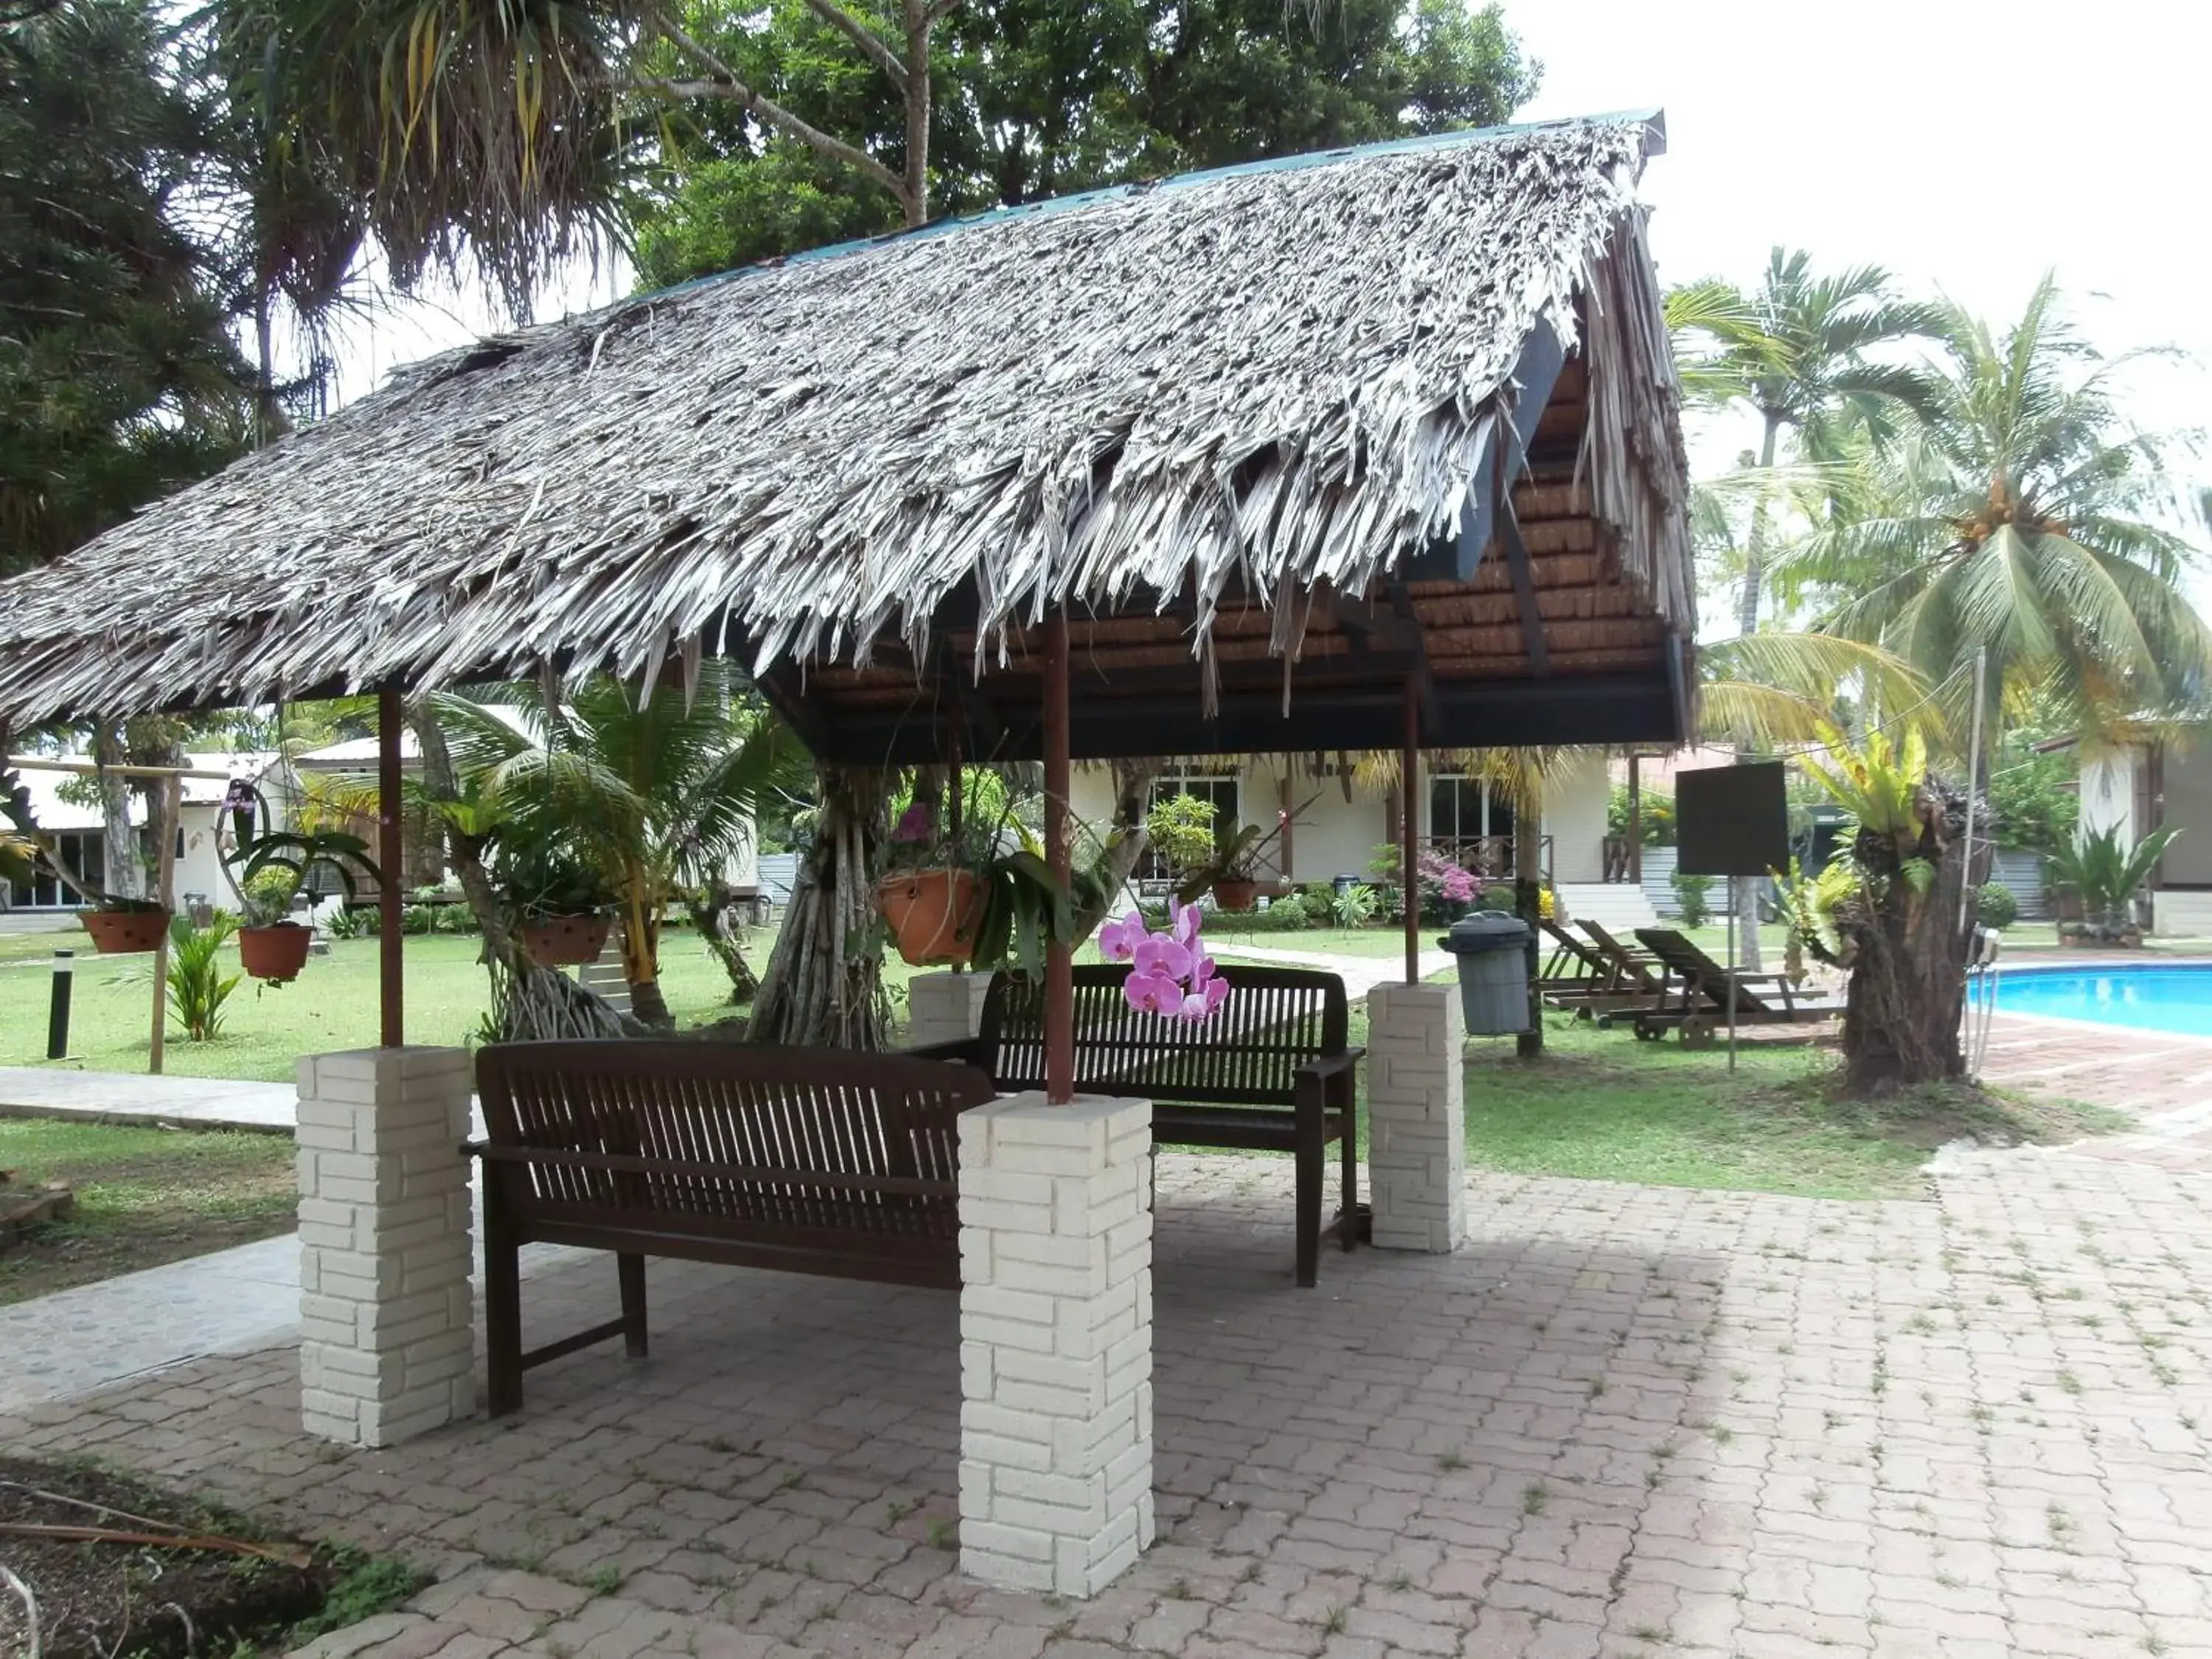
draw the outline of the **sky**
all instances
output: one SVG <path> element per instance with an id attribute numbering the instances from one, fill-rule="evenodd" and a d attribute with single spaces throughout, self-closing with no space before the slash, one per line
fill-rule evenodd
<path id="1" fill-rule="evenodd" d="M 1669 149 L 1646 171 L 1655 252 L 1668 283 L 1712 276 L 1752 283 L 1775 243 L 1808 249 L 1822 268 L 1869 262 L 1888 266 L 1909 290 L 1944 293 L 1996 323 L 2017 314 L 2044 271 L 2055 269 L 2079 325 L 2105 351 L 2178 347 L 2190 361 L 2130 369 L 2128 406 L 2140 425 L 2162 433 L 2211 425 L 2212 306 L 2207 306 L 2201 120 L 2203 67 L 2212 61 L 2212 8 L 2186 0 L 2107 0 L 2091 7 L 2038 0 L 1859 0 L 1852 7 L 1809 6 L 1802 0 L 1505 0 L 1506 21 L 1544 66 L 1543 87 L 1524 119 L 1656 106 L 1665 110 Z M 466 296 L 386 317 L 348 341 L 340 395 L 360 396 L 392 366 L 470 338 L 494 321 L 480 301 Z M 588 309 L 625 291 L 626 272 L 580 273 L 540 313 Z M 1740 445 L 1718 445 L 1717 465 Z"/>

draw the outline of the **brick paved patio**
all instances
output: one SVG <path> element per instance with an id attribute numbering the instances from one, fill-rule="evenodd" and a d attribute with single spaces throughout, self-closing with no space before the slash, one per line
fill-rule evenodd
<path id="1" fill-rule="evenodd" d="M 1087 1604 L 983 1591 L 952 1571 L 958 1382 L 952 1297 L 690 1267 L 655 1267 L 656 1357 L 635 1364 L 604 1348 L 534 1373 L 529 1409 L 496 1426 L 477 1421 L 392 1452 L 343 1452 L 299 1435 L 293 1350 L 205 1363 L 98 1399 L 0 1422 L 0 1444 L 99 1454 L 434 1566 L 442 1580 L 409 1608 L 314 1644 L 326 1656 L 914 1656 L 1249 1655 L 1681 1656 L 2067 1656 L 2212 1653 L 2212 1194 L 2197 1176 L 2069 1152 L 1954 1159 L 1925 1201 L 1856 1204 L 1490 1176 L 1469 1183 L 1475 1242 L 1456 1256 L 1328 1255 L 1317 1292 L 1288 1285 L 1285 1164 L 1164 1155 L 1157 1298 L 1160 1545 L 1110 1591 Z M 604 1259 L 532 1280 L 526 1310 L 547 1335 L 603 1316 L 614 1293 Z"/>

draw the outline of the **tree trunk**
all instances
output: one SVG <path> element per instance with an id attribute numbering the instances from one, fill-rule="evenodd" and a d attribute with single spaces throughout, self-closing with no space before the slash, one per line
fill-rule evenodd
<path id="1" fill-rule="evenodd" d="M 1923 1084 L 1957 1079 L 1965 1070 L 1960 1036 L 1971 927 L 1958 924 L 1962 887 L 1968 878 L 1963 792 L 1932 778 L 1923 787 L 1927 809 L 1918 842 L 1908 852 L 1887 836 L 1863 830 L 1856 853 L 1863 868 L 1880 878 L 1881 896 L 1863 905 L 1842 930 L 1853 948 L 1842 1039 L 1847 1088 L 1857 1097 L 1879 1097 Z M 1899 872 L 1907 857 L 1927 859 L 1936 873 L 1925 892 L 1917 892 Z"/>
<path id="2" fill-rule="evenodd" d="M 483 933 L 482 957 L 492 981 L 491 1024 L 501 1041 L 514 1042 L 618 1037 L 651 1034 L 637 1018 L 625 1017 L 594 993 L 556 969 L 541 967 L 532 959 L 518 932 L 512 930 L 483 860 L 480 839 L 452 832 L 447 838 L 453 871 Z M 422 758 L 422 783 L 426 796 L 434 801 L 457 799 L 459 792 L 442 730 L 426 700 L 410 703 L 408 712 Z"/>
<path id="3" fill-rule="evenodd" d="M 131 791 L 127 778 L 103 771 L 97 775 L 103 814 L 103 868 L 100 886 L 106 894 L 116 898 L 141 899 L 146 896 L 146 872 L 136 830 L 130 822 Z M 92 758 L 100 767 L 125 764 L 127 754 L 119 722 L 100 722 L 93 728 Z"/>
<path id="4" fill-rule="evenodd" d="M 760 981 L 743 952 L 744 923 L 738 919 L 737 902 L 726 884 L 714 881 L 687 898 L 687 912 L 694 927 L 732 982 L 731 1003 L 742 1006 L 754 1002 L 760 990 Z"/>
<path id="5" fill-rule="evenodd" d="M 1765 415 L 1765 428 L 1759 461 L 1762 479 L 1750 526 L 1744 572 L 1739 599 L 1737 620 L 1740 633 L 1746 635 L 1757 632 L 1762 603 L 1770 520 L 1769 502 L 1764 477 L 1775 465 L 1783 417 L 1771 410 Z M 1730 926 L 1736 930 L 1737 962 L 1747 972 L 1763 971 L 1763 957 L 1758 921 L 1758 878 L 1735 877 L 1729 880 Z M 1757 758 L 1757 746 L 1747 738 L 1738 741 L 1738 760 Z"/>
<path id="6" fill-rule="evenodd" d="M 886 799 L 882 775 L 865 769 L 823 767 L 817 771 L 821 802 L 811 841 L 800 868 L 783 926 L 761 984 L 750 1033 L 755 1042 L 873 1051 L 883 1048 L 887 1027 L 879 944 L 874 942 L 873 884 L 888 828 Z"/>

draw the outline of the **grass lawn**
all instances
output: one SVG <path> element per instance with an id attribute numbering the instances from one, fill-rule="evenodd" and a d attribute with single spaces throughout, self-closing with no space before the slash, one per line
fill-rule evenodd
<path id="1" fill-rule="evenodd" d="M 1938 1146 L 1967 1134 L 2027 1142 L 2063 1141 L 2123 1127 L 2121 1115 L 2077 1103 L 1954 1090 L 1929 1091 L 1879 1105 L 1839 1099 L 1833 1090 L 1838 1059 L 1830 1047 L 1745 1044 L 1731 1076 L 1724 1048 L 1686 1050 L 1678 1042 L 1640 1042 L 1626 1028 L 1603 1031 L 1556 1013 L 1548 1018 L 1542 1058 L 1521 1061 L 1510 1038 L 1474 1039 L 1465 1066 L 1467 1135 L 1471 1164 L 1517 1173 L 1851 1199 L 1914 1195 L 1921 1190 L 1918 1169 Z"/>
<path id="2" fill-rule="evenodd" d="M 290 1137 L 0 1118 L 0 1165 L 27 1184 L 60 1181 L 72 1187 L 78 1201 L 72 1218 L 37 1230 L 0 1256 L 0 1304 L 288 1231 L 293 1227 L 297 1200 L 294 1151 Z"/>
<path id="3" fill-rule="evenodd" d="M 242 981 L 224 1008 L 222 1034 L 210 1042 L 188 1043 L 172 1019 L 165 1064 L 171 1074 L 289 1081 L 297 1054 L 374 1045 L 378 1038 L 377 943 L 365 939 L 333 941 L 329 956 L 312 958 L 297 981 L 277 989 Z M 71 1020 L 72 1062 L 91 1071 L 143 1072 L 148 1060 L 152 957 L 79 957 Z M 477 958 L 480 941 L 472 935 L 410 936 L 405 944 L 406 1032 L 410 1042 L 456 1046 L 472 1036 L 489 1004 L 489 980 Z M 694 933 L 672 929 L 662 940 L 662 983 L 672 1010 L 684 1027 L 709 1023 L 737 1012 L 727 1001 L 728 981 Z M 38 966 L 0 966 L 0 1066 L 44 1065 L 49 975 Z M 762 931 L 748 945 L 756 970 L 765 965 L 772 935 Z M 902 986 L 907 970 L 892 965 L 885 976 Z"/>

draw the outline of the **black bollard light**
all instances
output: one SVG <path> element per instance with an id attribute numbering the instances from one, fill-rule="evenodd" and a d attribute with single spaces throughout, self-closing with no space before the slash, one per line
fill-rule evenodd
<path id="1" fill-rule="evenodd" d="M 67 1057 L 73 975 L 73 950 L 58 948 L 55 951 L 50 1001 L 50 1016 L 46 1057 L 50 1060 L 62 1060 Z"/>

